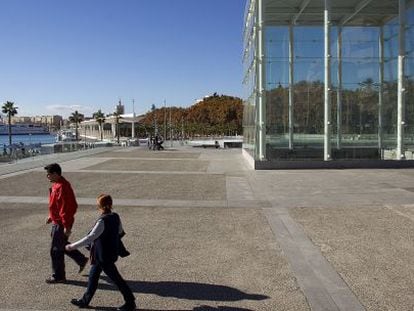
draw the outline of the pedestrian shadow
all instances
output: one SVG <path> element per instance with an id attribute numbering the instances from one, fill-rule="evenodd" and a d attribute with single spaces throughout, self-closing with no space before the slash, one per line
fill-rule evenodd
<path id="1" fill-rule="evenodd" d="M 243 308 L 232 307 L 222 306 L 216 307 L 204 306 L 200 306 L 192 309 L 191 311 L 252 311 L 254 310 Z"/>
<path id="2" fill-rule="evenodd" d="M 223 306 L 214 307 L 203 305 L 205 306 L 199 306 L 192 309 L 143 309 L 137 308 L 136 311 L 254 311 L 250 309 L 233 307 Z M 116 311 L 117 309 L 116 307 L 90 306 L 89 309 L 97 310 L 102 311 Z"/>
<path id="3" fill-rule="evenodd" d="M 153 294 L 164 297 L 172 297 L 181 299 L 196 300 L 221 301 L 259 300 L 263 300 L 269 298 L 268 296 L 246 293 L 235 288 L 227 286 L 192 282 L 166 282 L 168 281 L 160 282 L 136 282 L 127 281 L 133 291 L 148 294 Z"/>
<path id="4" fill-rule="evenodd" d="M 229 301 L 252 300 L 264 300 L 270 298 L 264 295 L 247 293 L 232 287 L 220 285 L 200 283 L 190 282 L 181 282 L 167 281 L 159 282 L 137 281 L 126 281 L 134 293 L 152 294 L 164 297 L 168 297 L 191 300 L 218 301 Z M 99 283 L 98 289 L 105 290 L 118 290 L 116 286 L 110 283 L 111 282 L 109 278 L 105 276 L 100 277 L 108 283 Z M 72 285 L 86 287 L 87 281 L 67 280 L 67 284 Z M 213 310 L 222 310 L 220 309 L 196 309 L 196 311 Z"/>

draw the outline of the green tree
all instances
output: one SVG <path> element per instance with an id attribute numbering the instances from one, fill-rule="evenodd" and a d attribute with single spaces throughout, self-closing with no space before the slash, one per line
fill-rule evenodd
<path id="1" fill-rule="evenodd" d="M 11 117 L 17 114 L 17 109 L 19 108 L 14 106 L 14 102 L 6 101 L 7 102 L 3 104 L 2 109 L 2 113 L 6 114 L 8 119 L 8 127 L 9 145 L 13 144 L 12 143 L 12 139 L 11 122 Z"/>
<path id="2" fill-rule="evenodd" d="M 75 113 L 74 111 L 70 117 L 69 115 L 69 121 L 73 123 L 75 123 L 75 129 L 76 141 L 78 141 L 78 126 L 80 122 L 84 120 L 84 115 L 80 113 L 76 110 L 75 109 Z"/>
<path id="3" fill-rule="evenodd" d="M 93 118 L 98 122 L 100 134 L 101 142 L 103 139 L 103 125 L 105 122 L 105 116 L 103 112 L 102 112 L 100 108 L 97 112 L 93 113 Z"/>

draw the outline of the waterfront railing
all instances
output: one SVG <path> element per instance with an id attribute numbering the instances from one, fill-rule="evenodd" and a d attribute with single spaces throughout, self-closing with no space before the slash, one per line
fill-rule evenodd
<path id="1" fill-rule="evenodd" d="M 43 155 L 60 153 L 64 153 L 73 152 L 101 147 L 109 147 L 113 145 L 108 142 L 78 142 L 62 142 L 50 144 L 16 144 L 9 146 L 3 146 L 3 150 L 0 154 L 0 162 L 15 162 L 22 159 Z"/>

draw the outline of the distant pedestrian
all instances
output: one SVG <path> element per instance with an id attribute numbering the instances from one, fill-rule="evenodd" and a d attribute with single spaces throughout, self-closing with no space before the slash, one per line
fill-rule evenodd
<path id="1" fill-rule="evenodd" d="M 52 276 L 46 280 L 46 283 L 62 283 L 66 282 L 64 253 L 74 260 L 79 266 L 79 274 L 83 271 L 89 259 L 79 251 L 71 252 L 65 252 L 65 245 L 70 243 L 68 241 L 74 221 L 74 216 L 78 206 L 76 200 L 75 195 L 70 183 L 61 175 L 62 171 L 59 164 L 53 163 L 44 168 L 47 172 L 47 178 L 53 184 L 49 190 L 49 214 L 46 220 L 47 224 L 52 223 L 51 237 L 52 239 L 50 252 L 52 263 Z"/>
<path id="2" fill-rule="evenodd" d="M 163 138 L 160 136 L 156 135 L 154 141 L 154 149 L 152 150 L 164 150 L 164 147 L 162 146 L 163 142 Z"/>
<path id="3" fill-rule="evenodd" d="M 66 246 L 66 251 L 71 251 L 83 246 L 90 246 L 91 260 L 92 265 L 89 274 L 88 285 L 86 291 L 81 299 L 72 299 L 71 303 L 81 308 L 88 308 L 91 301 L 97 289 L 100 275 L 102 271 L 116 284 L 123 296 L 126 303 L 117 309 L 120 311 L 132 311 L 136 309 L 135 298 L 130 288 L 120 274 L 115 264 L 119 256 L 123 257 L 130 254 L 125 249 L 121 241 L 121 237 L 125 234 L 123 230 L 121 221 L 119 215 L 112 211 L 112 199 L 110 195 L 102 194 L 97 197 L 97 205 L 100 216 L 91 230 L 88 235 L 78 241 Z"/>

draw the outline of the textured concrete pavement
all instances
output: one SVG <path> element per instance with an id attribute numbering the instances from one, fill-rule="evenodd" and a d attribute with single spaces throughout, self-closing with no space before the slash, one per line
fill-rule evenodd
<path id="1" fill-rule="evenodd" d="M 42 165 L 56 160 L 61 163 L 66 177 L 72 182 L 80 204 L 71 240 L 75 240 L 87 233 L 97 217 L 95 198 L 102 191 L 114 196 L 115 209 L 121 216 L 127 234 L 123 240 L 133 255 L 118 261 L 118 267 L 131 286 L 137 298 L 139 310 L 196 310 L 200 311 L 293 310 L 414 310 L 413 232 L 414 226 L 414 170 L 333 170 L 251 171 L 240 150 L 214 150 L 179 147 L 157 152 L 138 147 L 105 149 L 89 153 L 77 153 L 0 166 L 0 251 L 0 310 L 76 310 L 69 303 L 70 299 L 82 295 L 88 278 L 77 274 L 77 266 L 66 258 L 68 284 L 48 285 L 43 281 L 50 273 L 49 244 L 49 226 L 43 224 L 47 213 L 48 184 Z M 113 310 L 122 303 L 121 295 L 103 274 L 97 293 L 91 304 L 96 310 Z"/>

